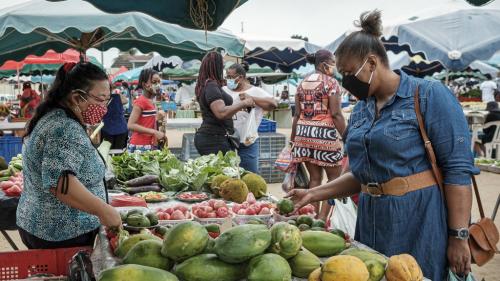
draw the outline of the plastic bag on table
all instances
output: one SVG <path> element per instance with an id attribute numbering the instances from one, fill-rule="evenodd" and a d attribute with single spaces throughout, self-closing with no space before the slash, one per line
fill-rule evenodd
<path id="1" fill-rule="evenodd" d="M 294 181 L 294 188 L 298 188 L 307 189 L 309 186 L 309 177 L 304 163 L 298 163 L 296 169 L 296 173 Z"/>
<path id="2" fill-rule="evenodd" d="M 475 279 L 472 274 L 473 273 L 469 273 L 467 276 L 463 277 L 460 277 L 458 276 L 450 270 L 449 271 L 449 275 L 448 273 L 447 281 L 475 281 Z"/>
<path id="3" fill-rule="evenodd" d="M 295 185 L 295 180 L 297 172 L 297 164 L 293 164 L 289 167 L 289 171 L 285 174 L 285 177 L 282 183 L 282 190 L 287 193 L 293 189 Z"/>
<path id="4" fill-rule="evenodd" d="M 253 144 L 257 140 L 258 136 L 258 128 L 256 120 L 255 109 L 252 109 L 249 114 L 246 122 L 242 129 L 241 135 L 240 136 L 240 140 L 245 146 L 249 146 Z"/>
<path id="5" fill-rule="evenodd" d="M 275 167 L 280 170 L 286 173 L 288 173 L 291 169 L 296 167 L 296 165 L 293 165 L 292 160 L 293 162 L 293 156 L 292 152 L 293 146 L 286 145 L 283 149 L 275 162 Z"/>
<path id="6" fill-rule="evenodd" d="M 350 197 L 340 199 L 334 199 L 335 205 L 331 210 L 331 214 L 329 217 L 329 229 L 339 229 L 346 233 L 351 237 L 354 237 L 357 217 L 357 208 Z"/>

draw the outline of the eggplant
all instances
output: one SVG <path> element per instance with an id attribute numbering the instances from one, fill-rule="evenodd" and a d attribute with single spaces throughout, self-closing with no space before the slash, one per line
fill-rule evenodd
<path id="1" fill-rule="evenodd" d="M 145 192 L 151 192 L 149 191 L 160 192 L 162 189 L 162 187 L 158 185 L 144 185 L 146 186 L 130 187 L 126 187 L 122 188 L 123 191 L 128 193 L 132 195 L 133 194 Z"/>
<path id="2" fill-rule="evenodd" d="M 151 185 L 154 183 L 159 183 L 159 177 L 155 175 L 146 175 L 133 179 L 129 180 L 124 183 L 126 187 L 137 187 Z"/>

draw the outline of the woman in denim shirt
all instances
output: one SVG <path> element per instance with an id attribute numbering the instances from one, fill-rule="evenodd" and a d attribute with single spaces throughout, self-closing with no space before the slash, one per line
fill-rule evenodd
<path id="1" fill-rule="evenodd" d="M 404 253 L 408 253 L 416 258 L 426 277 L 436 281 L 446 279 L 447 267 L 458 274 L 467 274 L 470 270 L 470 253 L 466 238 L 455 230 L 467 229 L 470 217 L 472 195 L 470 185 L 470 176 L 476 172 L 470 147 L 470 138 L 466 121 L 458 101 L 446 87 L 437 81 L 428 81 L 393 72 L 390 68 L 385 50 L 379 39 L 381 27 L 380 12 L 375 11 L 361 15 L 360 25 L 362 30 L 349 35 L 336 51 L 337 66 L 343 77 L 343 86 L 359 99 L 349 121 L 346 145 L 351 171 L 331 182 L 310 190 L 294 190 L 288 194 L 299 207 L 311 202 L 344 197 L 361 192 L 358 208 L 358 216 L 355 239 L 388 256 Z M 446 206 L 430 169 L 430 165 L 419 130 L 415 109 L 414 96 L 418 85 L 421 113 L 424 119 L 425 128 L 433 145 L 439 166 L 442 170 L 444 178 Z"/>

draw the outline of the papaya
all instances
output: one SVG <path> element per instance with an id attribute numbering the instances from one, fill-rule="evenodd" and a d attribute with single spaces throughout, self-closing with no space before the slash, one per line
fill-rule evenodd
<path id="1" fill-rule="evenodd" d="M 270 230 L 272 237 L 271 244 L 269 248 L 269 252 L 275 253 L 280 255 L 286 259 L 293 257 L 299 252 L 302 245 L 302 239 L 300 231 L 297 227 L 289 224 L 285 222 L 280 222 L 273 225 Z"/>
<path id="2" fill-rule="evenodd" d="M 211 232 L 220 233 L 220 225 L 216 224 L 209 224 L 204 226 L 207 231 L 207 232 Z"/>
<path id="3" fill-rule="evenodd" d="M 315 231 L 325 231 L 325 229 L 321 227 L 311 227 L 310 230 Z"/>
<path id="4" fill-rule="evenodd" d="M 138 214 L 142 215 L 142 213 L 143 215 L 142 210 L 138 209 L 131 209 L 133 210 L 129 210 L 127 213 L 127 217 L 134 214 Z"/>
<path id="5" fill-rule="evenodd" d="M 321 281 L 320 277 L 321 275 L 321 267 L 320 267 L 316 269 L 309 274 L 308 281 Z"/>
<path id="6" fill-rule="evenodd" d="M 310 230 L 310 226 L 306 224 L 300 224 L 298 227 L 300 231 L 305 231 Z"/>
<path id="7" fill-rule="evenodd" d="M 268 253 L 252 258 L 248 266 L 248 270 L 247 281 L 292 281 L 292 272 L 290 267 L 288 263 L 284 258 L 279 255 L 271 253 Z"/>
<path id="8" fill-rule="evenodd" d="M 215 239 L 214 239 L 210 237 L 209 238 L 209 239 L 206 247 L 204 251 L 203 250 L 203 254 L 214 254 L 215 252 L 215 248 L 214 250 L 215 244 Z"/>
<path id="9" fill-rule="evenodd" d="M 340 255 L 346 255 L 353 256 L 357 257 L 363 261 L 367 267 L 370 274 L 369 281 L 378 281 L 382 279 L 385 273 L 385 266 L 388 260 L 383 256 L 375 252 L 370 251 L 356 248 L 351 248 L 343 251 Z"/>
<path id="10" fill-rule="evenodd" d="M 161 239 L 155 236 L 147 234 L 137 234 L 129 237 L 121 243 L 115 251 L 115 255 L 118 257 L 122 258 L 126 256 L 126 255 L 133 246 L 139 242 L 145 240 L 156 240 L 161 241 Z"/>
<path id="11" fill-rule="evenodd" d="M 151 226 L 151 223 L 149 219 L 145 216 L 141 214 L 132 214 L 127 217 L 126 222 L 129 226 L 140 227 L 147 227 Z"/>
<path id="12" fill-rule="evenodd" d="M 330 230 L 330 233 L 337 235 L 342 238 L 346 237 L 345 236 L 345 234 L 342 230 L 338 229 L 334 229 Z"/>
<path id="13" fill-rule="evenodd" d="M 354 256 L 359 258 L 364 262 L 370 260 L 375 260 L 381 262 L 385 266 L 387 262 L 387 258 L 378 253 L 371 251 L 361 249 L 357 248 L 350 248 L 345 250 L 340 253 L 342 255 L 347 255 Z"/>
<path id="14" fill-rule="evenodd" d="M 105 270 L 100 273 L 98 280 L 101 281 L 142 281 L 146 280 L 163 281 L 180 281 L 177 277 L 171 273 L 167 271 L 151 267 L 139 265 L 131 264 L 122 265 Z"/>
<path id="15" fill-rule="evenodd" d="M 125 222 L 127 218 L 127 212 L 122 211 L 121 213 L 120 211 L 120 216 L 122 221 Z"/>
<path id="16" fill-rule="evenodd" d="M 297 225 L 297 224 L 295 220 L 288 220 L 287 222 L 292 225 L 298 226 Z"/>
<path id="17" fill-rule="evenodd" d="M 132 247 L 128 252 L 124 258 L 123 261 L 124 264 L 135 264 L 147 266 L 162 269 L 167 271 L 171 269 L 174 264 L 172 260 L 161 255 L 162 242 L 157 240 L 145 240 L 139 242 Z"/>
<path id="18" fill-rule="evenodd" d="M 385 274 L 387 281 L 419 281 L 423 280 L 423 274 L 421 269 L 417 262 L 411 255 L 407 254 L 402 254 L 400 255 L 391 256 L 387 262 L 387 266 Z"/>
<path id="19" fill-rule="evenodd" d="M 163 237 L 165 237 L 166 233 L 167 235 L 168 229 L 168 228 L 164 226 L 159 226 L 155 228 L 156 233 L 157 233 Z"/>
<path id="20" fill-rule="evenodd" d="M 369 273 L 367 268 L 363 262 L 359 258 L 351 256 L 343 255 L 339 255 L 328 258 L 324 263 L 321 270 L 321 275 L 320 279 L 323 281 L 367 281 L 369 278 Z"/>
<path id="21" fill-rule="evenodd" d="M 297 223 L 298 225 L 305 224 L 311 227 L 313 223 L 313 218 L 309 216 L 305 215 L 300 215 L 297 219 Z"/>
<path id="22" fill-rule="evenodd" d="M 297 255 L 288 260 L 290 266 L 292 270 L 292 275 L 301 278 L 306 278 L 315 270 L 321 267 L 321 262 L 319 258 L 310 252 L 306 250 L 300 250 Z"/>
<path id="23" fill-rule="evenodd" d="M 244 278 L 246 273 L 246 269 L 244 264 L 230 264 L 219 260 L 215 254 L 203 254 L 192 257 L 177 265 L 175 269 L 174 274 L 184 281 L 236 281 Z"/>
<path id="24" fill-rule="evenodd" d="M 190 221 L 181 223 L 175 226 L 168 232 L 167 236 L 164 240 L 161 252 L 162 255 L 178 262 L 202 253 L 207 245 L 209 238 L 207 230 L 198 222 Z"/>
<path id="25" fill-rule="evenodd" d="M 248 260 L 255 256 L 262 254 L 270 245 L 271 241 L 271 233 L 266 226 L 262 225 L 245 224 L 234 227 L 223 233 L 215 240 L 215 252 L 221 260 L 230 263 L 240 263 Z"/>
<path id="26" fill-rule="evenodd" d="M 335 235 L 328 232 L 322 231 L 312 231 L 304 231 L 301 233 L 302 239 L 302 244 L 304 248 L 305 248 L 317 256 L 322 257 L 332 256 L 337 254 L 344 250 L 346 246 L 345 240 Z"/>

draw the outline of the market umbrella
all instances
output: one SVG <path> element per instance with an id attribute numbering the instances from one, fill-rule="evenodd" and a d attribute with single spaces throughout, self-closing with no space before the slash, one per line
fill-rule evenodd
<path id="1" fill-rule="evenodd" d="M 160 20 L 171 23 L 180 25 L 187 28 L 209 30 L 214 30 L 222 24 L 232 11 L 244 4 L 248 0 L 154 0 L 122 0 L 118 1 L 102 0 L 85 0 L 103 11 L 110 13 L 121 13 L 133 11 L 141 12 L 152 16 Z M 64 1 L 62 0 L 49 0 L 52 1 Z"/>
<path id="2" fill-rule="evenodd" d="M 173 68 L 183 63 L 183 61 L 180 57 L 176 56 L 167 57 L 167 58 L 163 57 L 160 55 L 154 55 L 144 66 L 144 68 L 151 68 L 157 71 L 162 71 L 165 67 Z"/>
<path id="3" fill-rule="evenodd" d="M 155 51 L 164 56 L 176 55 L 184 59 L 201 59 L 208 50 L 219 49 L 232 56 L 243 56 L 244 43 L 230 33 L 220 31 L 208 32 L 184 28 L 174 24 L 165 23 L 145 14 L 137 12 L 118 14 L 108 14 L 81 0 L 70 0 L 59 2 L 52 2 L 41 0 L 34 0 L 0 10 L 0 64 L 9 59 L 20 60 L 30 54 L 41 55 L 50 49 L 60 52 L 70 48 L 83 52 L 90 48 L 96 48 L 103 51 L 115 47 L 121 50 L 128 50 L 134 47 L 144 53 Z"/>
<path id="4" fill-rule="evenodd" d="M 289 73 L 307 64 L 305 57 L 308 53 L 313 53 L 322 48 L 321 47 L 303 40 L 297 39 L 277 39 L 263 38 L 258 36 L 254 36 L 246 34 L 240 34 L 238 35 L 245 43 L 245 51 L 244 60 L 251 64 L 256 64 L 262 67 L 269 67 L 274 70 L 278 69 L 283 72 Z"/>
<path id="5" fill-rule="evenodd" d="M 123 73 L 128 71 L 128 68 L 124 66 L 122 66 L 118 69 L 119 70 L 110 75 L 108 75 L 108 79 L 111 81 L 113 81 L 114 78 L 119 75 Z"/>
<path id="6" fill-rule="evenodd" d="M 138 68 L 132 69 L 128 71 L 121 73 L 120 74 L 115 76 L 112 80 L 113 83 L 119 81 L 133 82 L 134 81 L 139 79 L 139 76 L 143 68 L 144 67 L 140 67 Z"/>
<path id="7" fill-rule="evenodd" d="M 500 47 L 500 10 L 488 9 L 468 9 L 457 11 L 420 20 L 416 20 L 401 24 L 384 28 L 384 37 L 397 36 L 399 44 L 409 44 L 413 51 L 422 51 L 428 60 L 433 61 L 438 61 L 451 71 L 459 71 L 464 69 L 475 60 L 484 60 L 490 58 Z"/>
<path id="8" fill-rule="evenodd" d="M 76 62 L 80 61 L 80 54 L 77 50 L 69 49 L 62 53 L 58 53 L 52 50 L 47 51 L 43 56 L 30 55 L 21 61 L 18 62 L 10 60 L 4 63 L 0 68 L 0 77 L 7 77 L 15 75 L 47 74 L 54 74 L 59 69 L 61 65 L 67 62 Z M 85 59 L 101 67 L 104 67 L 99 63 L 95 57 L 89 56 Z"/>

